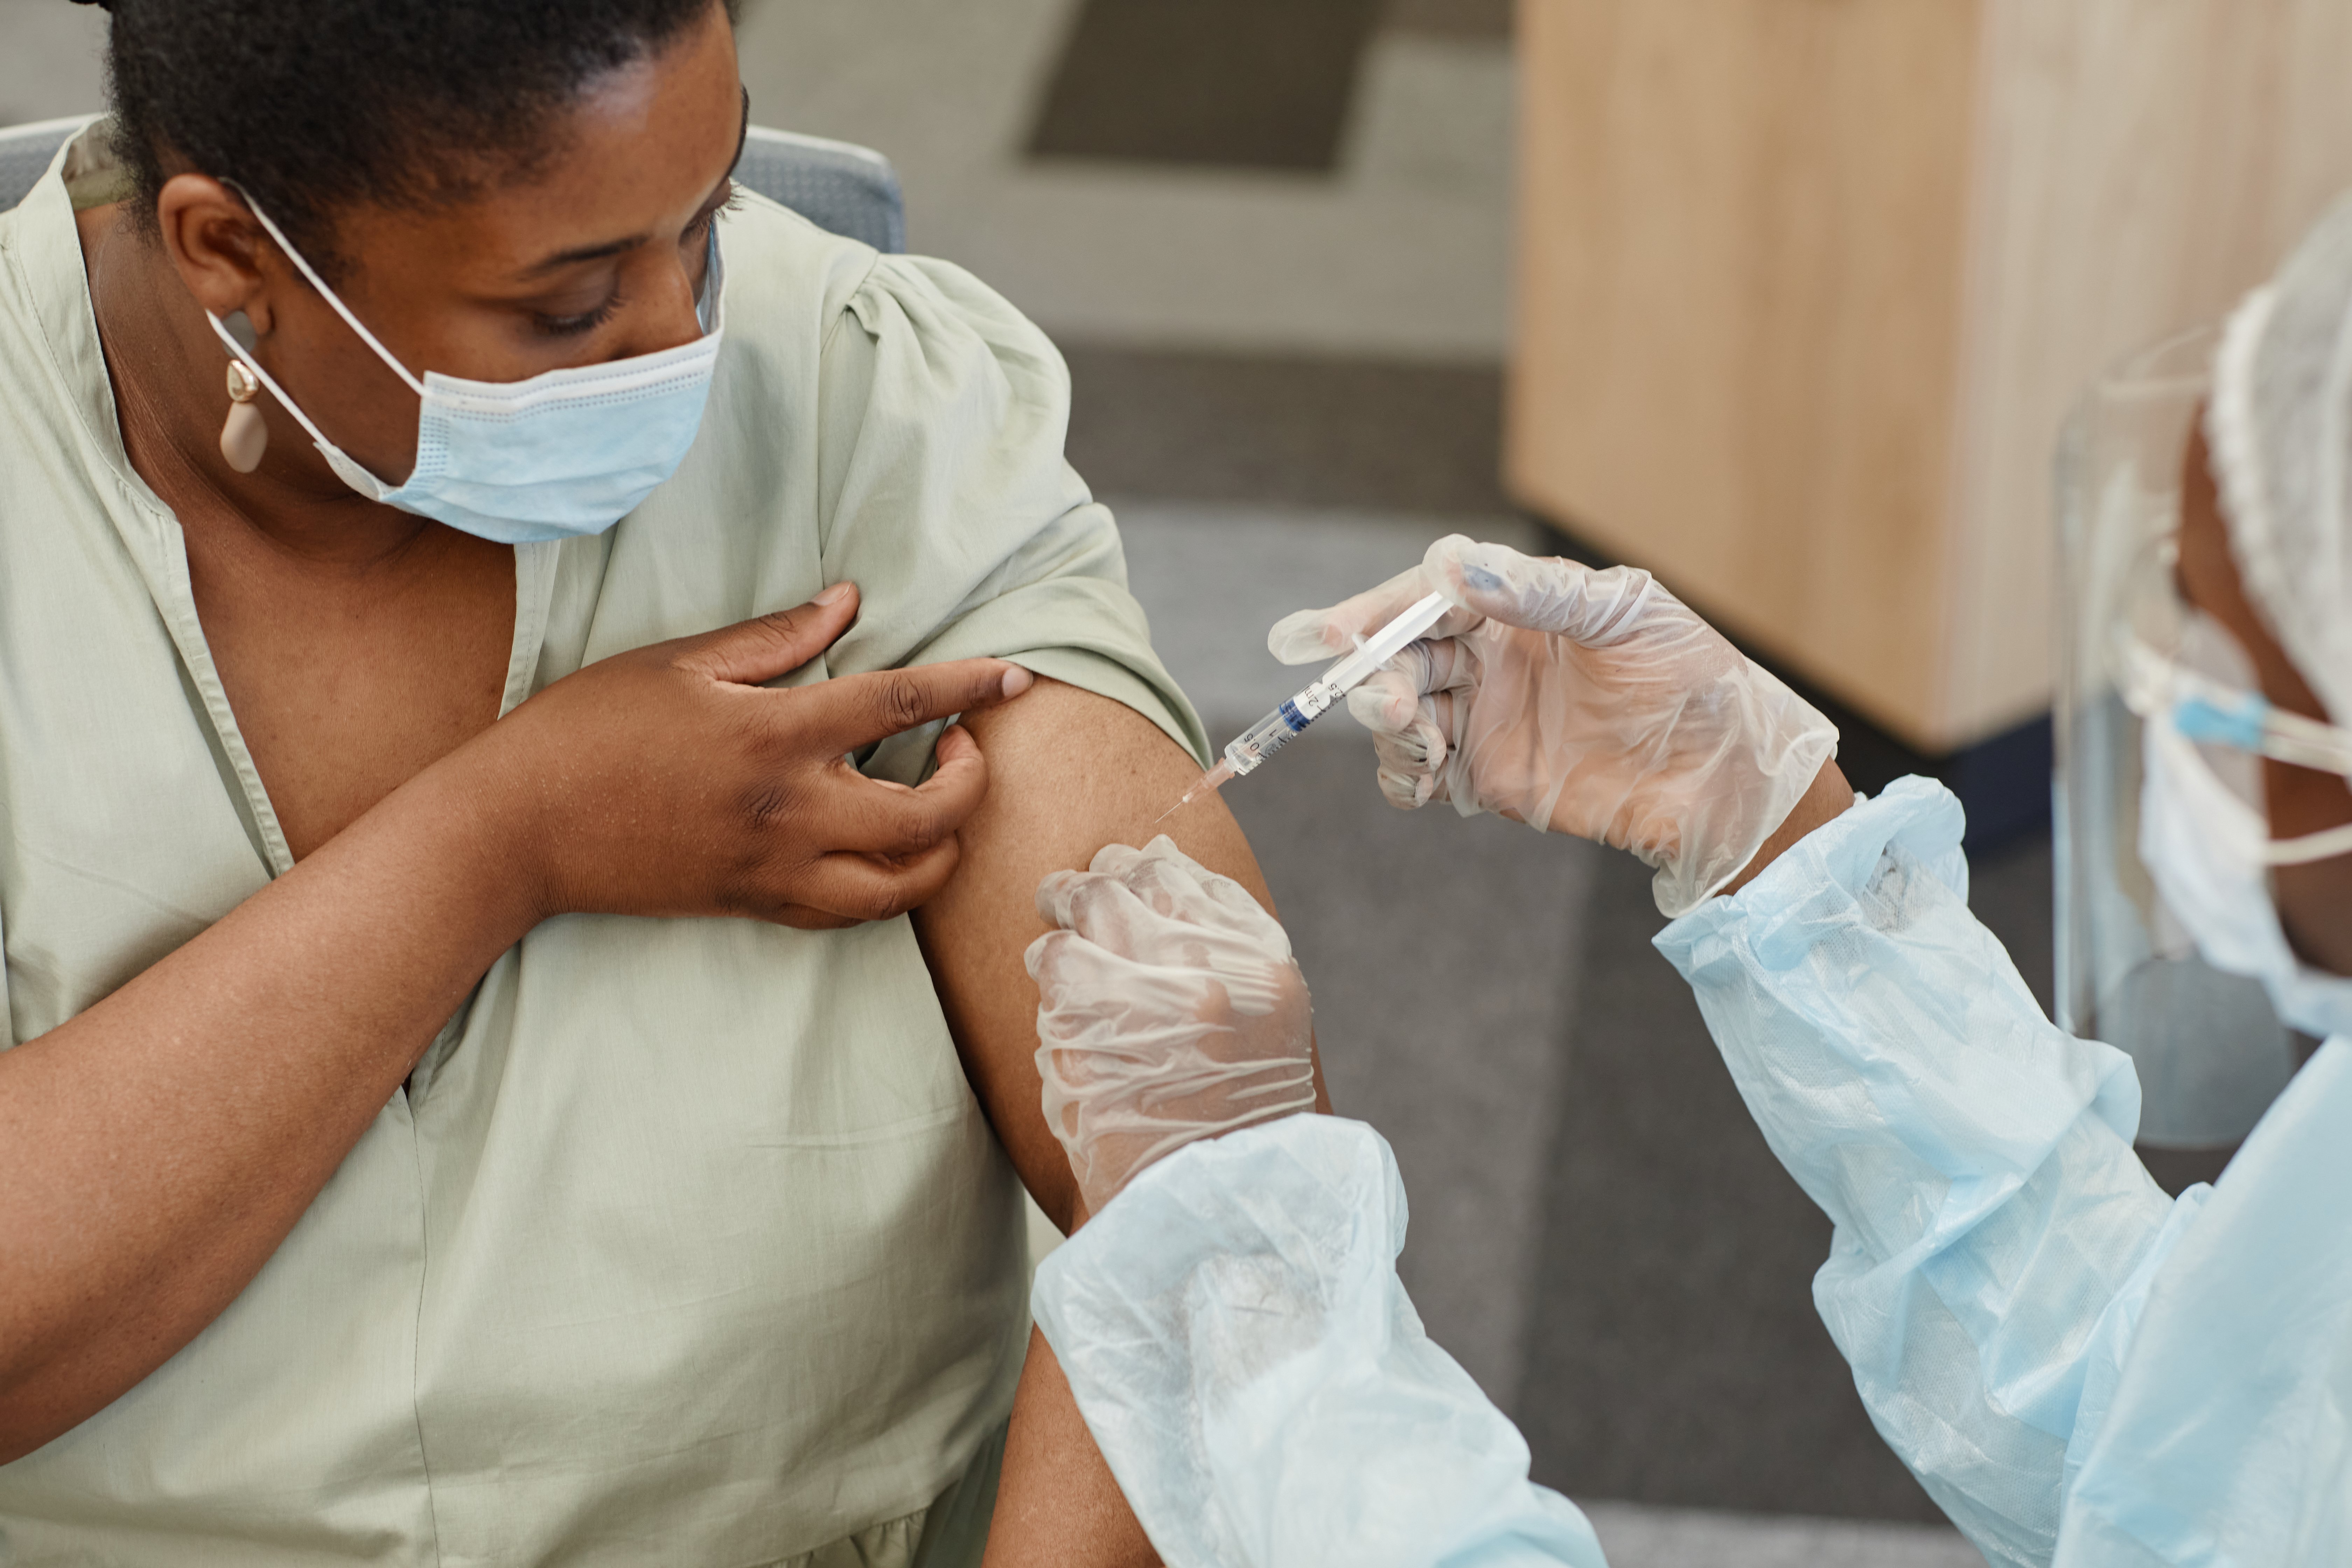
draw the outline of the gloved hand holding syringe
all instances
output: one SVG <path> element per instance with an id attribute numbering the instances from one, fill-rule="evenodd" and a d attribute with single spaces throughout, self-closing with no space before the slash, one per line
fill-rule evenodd
<path id="1" fill-rule="evenodd" d="M 1454 607 L 1442 594 L 1430 593 L 1369 637 L 1357 638 L 1355 650 L 1337 661 L 1320 677 L 1278 706 L 1227 745 L 1222 759 L 1162 815 L 1160 821 L 1202 794 L 1213 792 L 1234 777 L 1248 774 L 1338 702 L 1351 689 L 1426 633 Z"/>

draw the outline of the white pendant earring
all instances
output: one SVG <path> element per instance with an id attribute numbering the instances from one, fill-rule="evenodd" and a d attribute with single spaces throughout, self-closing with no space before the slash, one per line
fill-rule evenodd
<path id="1" fill-rule="evenodd" d="M 221 453 L 231 468 L 239 474 L 250 473 L 257 468 L 266 451 L 269 434 L 265 419 L 254 402 L 261 387 L 257 378 L 243 362 L 232 358 L 227 363 L 226 386 L 232 404 L 219 438 Z"/>

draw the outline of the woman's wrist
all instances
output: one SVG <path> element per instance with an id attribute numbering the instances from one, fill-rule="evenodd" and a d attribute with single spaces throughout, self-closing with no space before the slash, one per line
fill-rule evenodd
<path id="1" fill-rule="evenodd" d="M 1738 892 L 1790 847 L 1814 830 L 1837 817 L 1854 804 L 1854 792 L 1833 759 L 1824 763 L 1806 793 L 1742 871 L 1721 889 L 1725 895 Z"/>
<path id="2" fill-rule="evenodd" d="M 552 878 L 542 851 L 541 812 L 533 793 L 518 785 L 517 772 L 481 740 L 467 744 L 407 782 L 341 836 L 352 849 L 366 852 L 368 839 L 379 835 L 398 845 L 397 857 L 442 872 L 449 912 L 490 955 L 501 952 L 550 915 L 564 911 L 553 906 Z"/>

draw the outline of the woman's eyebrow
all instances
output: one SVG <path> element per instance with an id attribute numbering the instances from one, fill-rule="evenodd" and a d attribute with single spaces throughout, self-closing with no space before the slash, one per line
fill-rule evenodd
<path id="1" fill-rule="evenodd" d="M 523 269 L 520 276 L 535 277 L 578 263 L 599 259 L 635 248 L 646 243 L 648 236 L 640 235 L 594 245 L 576 247 L 555 253 Z"/>
<path id="2" fill-rule="evenodd" d="M 647 242 L 649 236 L 640 235 L 560 251 L 541 259 L 522 270 L 520 276 L 532 278 L 583 262 L 604 258 L 636 247 Z M 749 114 L 748 88 L 741 89 L 742 104 L 737 148 L 728 172 L 706 200 L 705 205 L 721 197 L 748 138 Z"/>

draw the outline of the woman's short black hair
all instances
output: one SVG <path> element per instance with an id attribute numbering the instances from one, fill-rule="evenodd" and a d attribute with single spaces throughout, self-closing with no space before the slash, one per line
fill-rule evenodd
<path id="1" fill-rule="evenodd" d="M 121 153 L 135 183 L 138 211 L 151 222 L 163 181 L 186 167 L 234 183 L 258 202 L 313 264 L 331 273 L 336 263 L 330 213 L 356 200 L 386 206 L 424 206 L 476 195 L 488 181 L 527 173 L 547 150 L 549 121 L 599 77 L 657 51 L 720 0 L 95 0 L 111 13 L 108 78 Z"/>

